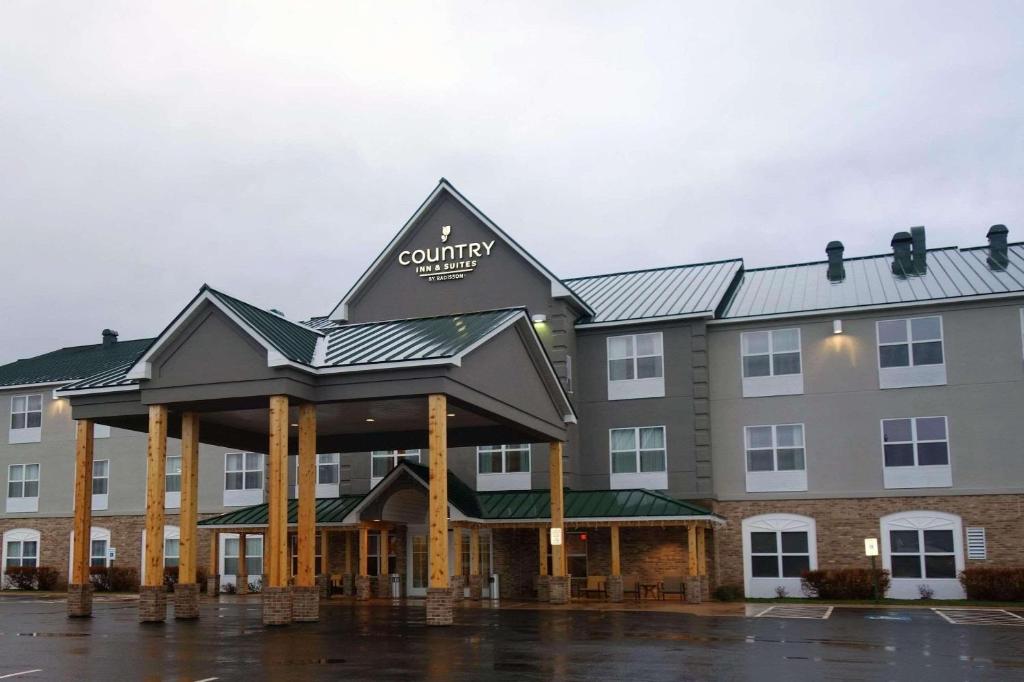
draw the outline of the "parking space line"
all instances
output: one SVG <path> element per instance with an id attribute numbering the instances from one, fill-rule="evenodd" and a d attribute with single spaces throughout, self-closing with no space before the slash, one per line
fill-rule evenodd
<path id="1" fill-rule="evenodd" d="M 991 608 L 932 608 L 932 611 L 938 614 L 950 624 L 959 625 L 1002 625 L 1024 627 L 1024 618 L 1005 609 Z"/>
<path id="2" fill-rule="evenodd" d="M 8 674 L 0 675 L 0 679 L 6 679 L 38 672 L 42 672 L 42 669 L 30 669 L 32 670 L 27 670 Z"/>
<path id="3" fill-rule="evenodd" d="M 773 605 L 753 617 L 757 618 L 766 617 L 804 619 L 813 619 L 824 620 L 829 618 L 833 611 L 834 607 L 830 606 L 810 606 L 788 605 Z"/>

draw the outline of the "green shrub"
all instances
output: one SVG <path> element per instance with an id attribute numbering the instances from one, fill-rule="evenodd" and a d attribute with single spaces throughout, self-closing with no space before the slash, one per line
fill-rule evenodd
<path id="1" fill-rule="evenodd" d="M 12 589 L 49 591 L 54 589 L 59 575 L 55 569 L 45 566 L 32 567 L 28 566 L 18 567 L 7 567 L 4 573 L 7 586 Z"/>
<path id="2" fill-rule="evenodd" d="M 92 566 L 90 570 L 90 580 L 96 592 L 129 592 L 136 591 L 139 586 L 138 572 L 135 568 L 125 567 L 118 567 Z"/>
<path id="3" fill-rule="evenodd" d="M 58 570 L 48 566 L 39 566 L 36 570 L 36 589 L 43 591 L 52 591 L 56 588 L 59 577 Z"/>
<path id="4" fill-rule="evenodd" d="M 1024 600 L 1024 568 L 1018 567 L 999 568 L 993 567 L 975 567 L 968 568 L 961 572 L 959 579 L 966 593 L 968 599 L 977 600 L 1006 601 L 1019 601 Z"/>
<path id="5" fill-rule="evenodd" d="M 890 586 L 890 576 L 888 571 L 880 569 L 875 570 L 859 568 L 805 571 L 801 577 L 802 590 L 808 597 L 824 599 L 874 599 L 874 588 L 876 575 L 879 588 L 879 598 L 884 597 Z"/>
<path id="6" fill-rule="evenodd" d="M 716 587 L 713 592 L 714 598 L 719 601 L 728 602 L 743 599 L 744 595 L 744 590 L 741 585 L 733 584 L 723 584 Z"/>

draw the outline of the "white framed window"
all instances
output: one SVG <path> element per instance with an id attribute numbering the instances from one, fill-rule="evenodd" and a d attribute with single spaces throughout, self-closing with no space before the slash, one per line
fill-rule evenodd
<path id="1" fill-rule="evenodd" d="M 221 566 L 222 582 L 233 584 L 238 573 L 240 536 L 236 534 L 223 534 L 222 539 L 222 553 Z M 263 537 L 259 535 L 246 535 L 246 573 L 250 581 L 260 580 L 263 572 Z"/>
<path id="2" fill-rule="evenodd" d="M 479 446 L 477 450 L 477 490 L 514 490 L 531 488 L 531 449 L 529 444 L 505 444 L 503 445 Z"/>
<path id="3" fill-rule="evenodd" d="M 741 333 L 741 355 L 743 390 L 744 397 L 757 397 L 775 395 L 803 394 L 803 386 L 801 333 L 799 328 L 754 331 Z"/>
<path id="4" fill-rule="evenodd" d="M 317 454 L 316 497 L 321 498 L 337 497 L 340 493 L 340 453 L 335 453 Z"/>
<path id="5" fill-rule="evenodd" d="M 783 588 L 789 597 L 803 597 L 801 579 L 803 572 L 817 569 L 816 536 L 816 524 L 813 518 L 790 514 L 769 514 L 747 518 L 742 521 L 745 589 L 747 597 L 776 597 L 778 588 Z"/>
<path id="6" fill-rule="evenodd" d="M 960 517 L 948 513 L 928 511 L 909 511 L 886 516 L 881 519 L 881 530 L 883 565 L 891 573 L 891 587 L 887 597 L 901 599 L 920 599 L 920 586 L 926 586 L 934 591 L 934 597 L 942 599 L 964 599 L 964 593 L 957 577 L 964 567 L 962 525 Z"/>
<path id="7" fill-rule="evenodd" d="M 224 506 L 246 506 L 263 503 L 264 493 L 264 455 L 260 453 L 225 453 L 225 464 Z"/>
<path id="8" fill-rule="evenodd" d="M 8 468 L 8 486 L 6 508 L 7 513 L 38 512 L 40 477 L 40 466 L 37 462 L 29 464 L 11 464 Z"/>
<path id="9" fill-rule="evenodd" d="M 42 394 L 12 395 L 9 431 L 9 444 L 41 442 L 42 405 Z"/>
<path id="10" fill-rule="evenodd" d="M 92 510 L 108 510 L 109 479 L 110 475 L 110 460 L 94 460 L 93 465 L 92 488 Z"/>
<path id="11" fill-rule="evenodd" d="M 15 528 L 4 532 L 2 538 L 2 569 L 0 573 L 6 573 L 7 568 L 34 567 L 39 566 L 41 533 L 35 529 L 21 528 Z M 0 588 L 7 588 L 6 580 L 0 579 Z"/>
<path id="12" fill-rule="evenodd" d="M 411 450 L 372 451 L 371 456 L 371 487 L 375 486 L 392 470 L 402 461 L 408 461 L 412 463 L 420 463 L 420 449 L 413 449 Z"/>
<path id="13" fill-rule="evenodd" d="M 944 359 L 943 328 L 941 315 L 924 317 L 882 320 L 876 322 L 880 389 L 946 384 L 946 375 Z"/>
<path id="14" fill-rule="evenodd" d="M 881 421 L 883 456 L 884 484 L 886 488 L 950 487 L 952 482 L 948 437 L 947 419 L 943 416 L 885 419 Z"/>
<path id="15" fill-rule="evenodd" d="M 663 337 L 661 332 L 613 336 L 607 337 L 608 377 L 608 400 L 661 397 L 665 396 L 664 381 L 664 366 Z"/>
<path id="16" fill-rule="evenodd" d="M 164 543 L 164 564 L 165 568 L 178 567 L 180 558 L 180 537 L 176 538 L 165 538 Z"/>
<path id="17" fill-rule="evenodd" d="M 753 492 L 802 491 L 807 489 L 806 457 L 803 424 L 749 426 L 744 428 L 746 471 L 746 491 Z"/>
<path id="18" fill-rule="evenodd" d="M 180 507 L 181 488 L 181 456 L 175 456 L 167 455 L 165 463 L 165 508 L 171 509 Z"/>
<path id="19" fill-rule="evenodd" d="M 665 426 L 648 426 L 610 429 L 609 434 L 611 485 L 612 489 L 635 488 L 667 489 L 667 455 Z"/>
<path id="20" fill-rule="evenodd" d="M 106 567 L 110 566 L 111 533 L 109 529 L 101 527 L 90 526 L 89 563 L 90 567 Z M 71 575 L 74 550 L 74 530 L 69 535 L 69 542 L 68 575 Z"/>

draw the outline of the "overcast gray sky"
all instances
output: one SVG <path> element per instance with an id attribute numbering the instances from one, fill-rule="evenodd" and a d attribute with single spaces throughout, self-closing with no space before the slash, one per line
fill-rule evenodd
<path id="1" fill-rule="evenodd" d="M 849 256 L 886 251 L 894 231 L 926 224 L 930 246 L 980 244 L 990 223 L 1007 223 L 1014 241 L 1024 237 L 1024 2 L 835 2 L 402 3 L 6 2 L 0 5 L 0 264 L 5 286 L 0 302 L 0 363 L 73 344 L 98 342 L 102 327 L 116 327 L 125 339 L 157 334 L 205 281 L 261 306 L 281 308 L 293 319 L 327 313 L 443 175 L 557 274 L 569 276 L 743 256 L 748 267 L 820 259 L 828 239 L 843 239 Z"/>

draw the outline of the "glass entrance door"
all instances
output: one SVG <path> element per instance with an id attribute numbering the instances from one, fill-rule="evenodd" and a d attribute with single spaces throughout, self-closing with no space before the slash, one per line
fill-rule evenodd
<path id="1" fill-rule="evenodd" d="M 427 529 L 423 526 L 409 526 L 407 530 L 408 544 L 407 555 L 408 559 L 407 576 L 407 592 L 408 596 L 425 597 L 429 581 L 428 548 L 428 540 Z"/>

